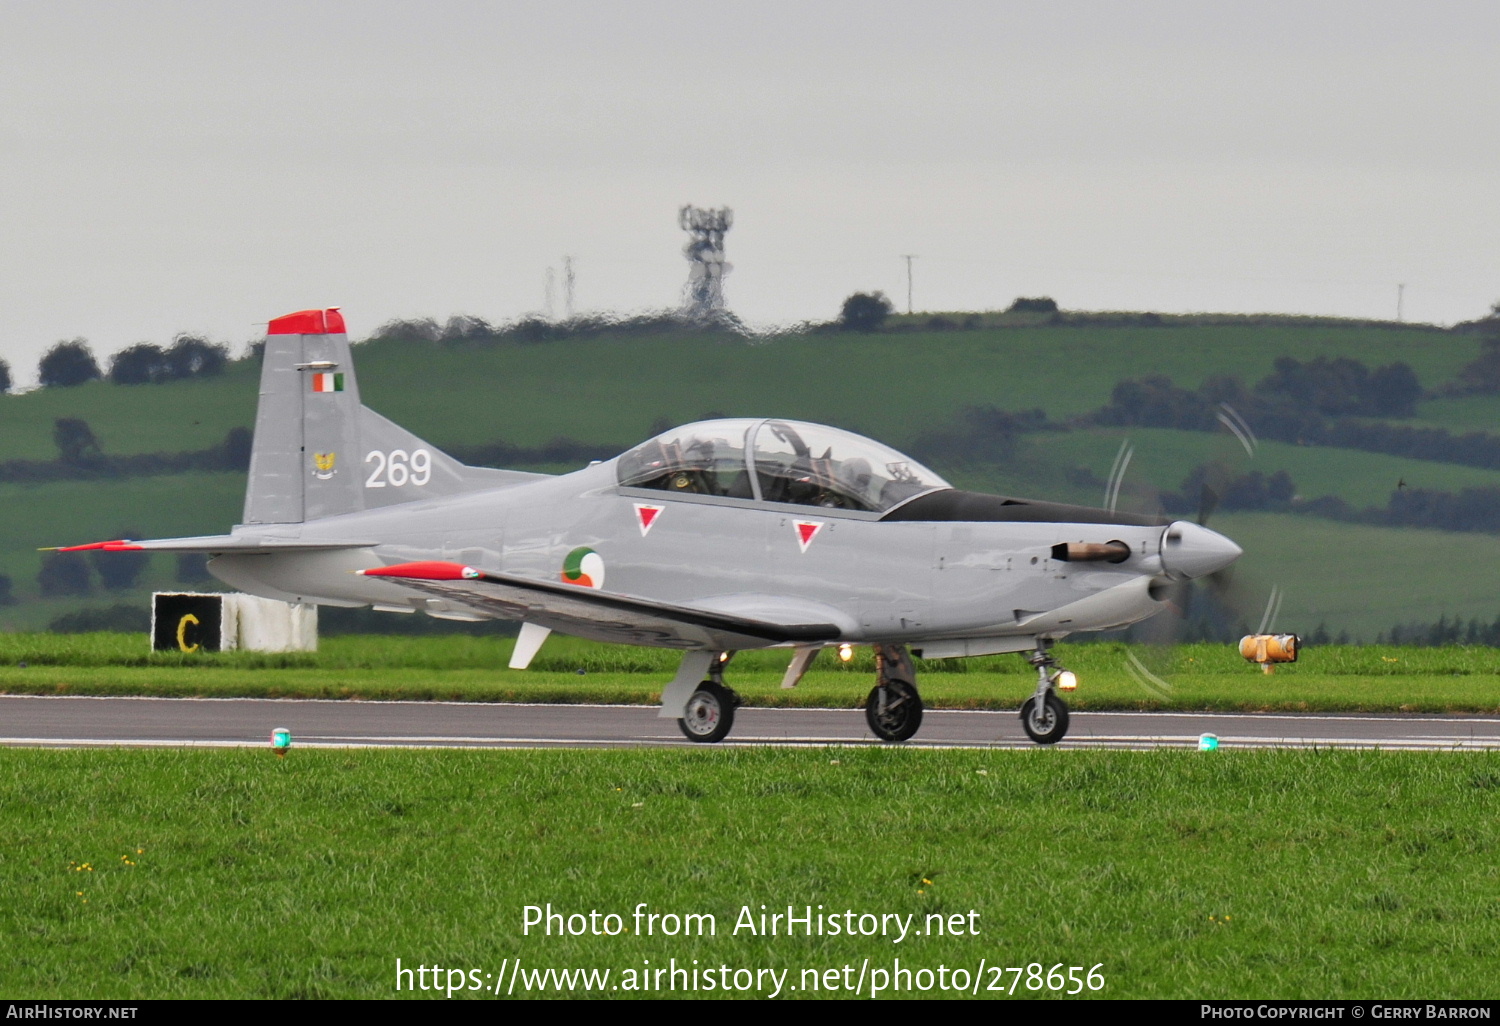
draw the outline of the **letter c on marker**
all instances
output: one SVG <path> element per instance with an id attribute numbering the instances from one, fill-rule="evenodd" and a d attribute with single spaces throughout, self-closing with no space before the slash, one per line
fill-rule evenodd
<path id="1" fill-rule="evenodd" d="M 188 613 L 180 619 L 176 633 L 176 638 L 181 651 L 190 653 L 198 650 L 200 645 L 196 642 L 189 647 L 185 636 L 189 622 L 196 626 L 201 622 L 194 614 Z"/>

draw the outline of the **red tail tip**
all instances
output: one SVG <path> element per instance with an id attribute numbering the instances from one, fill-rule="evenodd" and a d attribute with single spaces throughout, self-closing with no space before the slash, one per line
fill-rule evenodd
<path id="1" fill-rule="evenodd" d="M 346 333 L 345 323 L 338 307 L 323 309 L 304 310 L 278 317 L 269 322 L 267 334 L 308 334 L 312 335 Z"/>

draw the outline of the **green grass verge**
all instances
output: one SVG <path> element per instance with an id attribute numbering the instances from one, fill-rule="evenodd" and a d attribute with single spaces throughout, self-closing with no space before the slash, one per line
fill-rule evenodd
<path id="1" fill-rule="evenodd" d="M 555 638 L 526 672 L 507 669 L 512 640 L 476 637 L 410 638 L 353 636 L 325 638 L 318 653 L 280 655 L 253 653 L 152 655 L 138 635 L 0 635 L 0 693 L 331 698 L 653 704 L 676 669 L 676 653 Z M 1487 648 L 1409 648 L 1331 645 L 1307 650 L 1300 662 L 1266 676 L 1244 661 L 1230 645 L 1188 644 L 1165 654 L 1145 646 L 1096 643 L 1058 646 L 1058 656 L 1083 682 L 1067 701 L 1075 709 L 1157 709 L 1240 711 L 1343 711 L 1500 712 L 1500 651 Z M 822 654 L 797 689 L 779 687 L 789 654 L 778 651 L 741 653 L 729 669 L 727 680 L 751 706 L 861 707 L 872 685 L 874 669 L 869 650 L 859 650 L 851 664 L 840 664 L 831 650 Z M 1030 694 L 1035 673 L 1020 655 L 918 663 L 919 688 L 927 705 L 937 708 L 1014 709 Z M 1126 663 L 1133 651 L 1164 683 L 1143 685 Z"/>
<path id="2" fill-rule="evenodd" d="M 1500 988 L 1489 962 L 1500 939 L 1500 755 L 1356 752 L 977 752 L 861 748 L 687 751 L 294 751 L 283 760 L 261 751 L 0 751 L 0 988 L 13 999 L 396 997 L 396 964 L 473 970 L 485 988 L 518 957 L 524 970 L 610 970 L 603 996 L 632 996 L 625 971 L 676 965 L 785 972 L 784 986 L 807 988 L 804 970 L 881 969 L 975 971 L 980 965 L 1100 968 L 1104 998 L 1495 998 Z M 744 907 L 881 915 L 962 917 L 964 936 L 758 936 L 732 931 Z M 618 913 L 630 929 L 632 910 L 714 916 L 714 936 L 524 936 L 523 907 L 549 904 L 565 913 Z"/>

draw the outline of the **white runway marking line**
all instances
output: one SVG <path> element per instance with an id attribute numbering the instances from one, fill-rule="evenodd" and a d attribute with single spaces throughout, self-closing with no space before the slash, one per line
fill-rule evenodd
<path id="1" fill-rule="evenodd" d="M 1369 738 L 1289 737 L 1259 736 L 1239 737 L 1219 735 L 1220 747 L 1272 746 L 1289 747 L 1391 746 L 1500 748 L 1500 737 L 1413 737 Z M 1067 737 L 1060 744 L 1098 743 L 1107 744 L 1198 745 L 1198 735 L 1183 736 L 1094 735 L 1086 737 Z"/>
<path id="2" fill-rule="evenodd" d="M 687 740 L 664 737 L 605 739 L 569 739 L 518 737 L 445 737 L 317 736 L 300 738 L 294 748 L 320 749 L 373 748 L 451 749 L 485 747 L 531 749 L 622 747 L 689 747 Z M 1500 739 L 1239 738 L 1221 738 L 1221 749 L 1356 749 L 1398 751 L 1500 751 Z M 263 739 L 192 739 L 0 737 L 0 745 L 18 747 L 78 748 L 83 747 L 133 747 L 270 748 Z M 1167 737 L 1101 737 L 1066 739 L 1053 747 L 1062 750 L 1109 749 L 1140 750 L 1196 747 L 1197 736 Z M 840 748 L 885 746 L 875 739 L 808 737 L 726 740 L 720 747 Z M 906 742 L 903 747 L 927 750 L 1045 750 L 1024 738 L 999 738 L 992 741 Z"/>
<path id="3" fill-rule="evenodd" d="M 317 698 L 247 696 L 161 696 L 139 695 L 75 695 L 0 693 L 0 699 L 65 701 L 123 701 L 146 702 L 219 703 L 245 702 L 280 704 L 325 704 L 345 706 L 470 706 L 486 708 L 575 708 L 656 710 L 657 704 L 560 703 L 492 702 L 446 700 L 345 698 L 341 699 Z"/>

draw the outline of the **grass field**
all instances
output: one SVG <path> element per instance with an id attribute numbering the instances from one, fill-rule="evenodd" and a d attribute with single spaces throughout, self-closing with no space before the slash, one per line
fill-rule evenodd
<path id="1" fill-rule="evenodd" d="M 1101 482 L 1107 480 L 1122 441 L 1129 441 L 1134 453 L 1123 484 L 1119 508 L 1157 509 L 1156 493 L 1179 490 L 1187 468 L 1219 462 L 1234 477 L 1256 471 L 1267 477 L 1284 469 L 1292 479 L 1302 500 L 1336 495 L 1357 509 L 1385 506 L 1401 480 L 1409 487 L 1441 491 L 1500 487 L 1499 471 L 1343 449 L 1261 441 L 1252 460 L 1229 435 L 1142 428 L 1118 428 L 1024 435 L 1011 464 L 991 470 L 998 480 L 984 481 L 980 488 L 1097 505 L 1103 501 L 1103 486 L 1080 489 L 1068 483 L 1068 470 L 1087 467 Z"/>
<path id="2" fill-rule="evenodd" d="M 0 459 L 51 460 L 58 456 L 51 432 L 56 418 L 70 417 L 85 418 L 106 453 L 119 455 L 150 452 L 199 450 L 220 443 L 233 426 L 253 426 L 258 389 L 259 361 L 241 361 L 229 364 L 221 376 L 206 379 L 140 386 L 116 386 L 102 380 L 73 388 L 39 389 L 24 394 L 0 397 Z"/>
<path id="3" fill-rule="evenodd" d="M 1454 398 L 1432 399 L 1421 402 L 1418 406 L 1416 419 L 1421 426 L 1442 427 L 1457 433 L 1472 431 L 1492 432 L 1500 429 L 1500 411 L 1493 396 L 1476 395 Z"/>
<path id="4" fill-rule="evenodd" d="M 355 349 L 363 401 L 434 444 L 449 447 L 502 440 L 536 446 L 560 435 L 625 447 L 645 437 L 658 416 L 681 424 L 713 411 L 731 415 L 792 417 L 839 424 L 902 447 L 967 403 L 1010 409 L 1042 408 L 1058 419 L 1100 407 L 1118 380 L 1162 372 L 1187 388 L 1214 374 L 1235 373 L 1251 384 L 1269 372 L 1276 356 L 1348 356 L 1373 367 L 1402 359 L 1412 365 L 1426 388 L 1441 384 L 1478 353 L 1476 338 L 1408 328 L 1286 323 L 1260 326 L 1249 322 L 1155 327 L 1039 327 L 889 334 L 778 335 L 755 341 L 687 335 L 599 337 L 538 345 L 508 344 L 487 348 L 453 348 L 401 342 L 373 342 Z M 53 459 L 52 422 L 57 417 L 84 417 L 111 454 L 196 449 L 219 442 L 231 427 L 252 424 L 259 366 L 242 360 L 218 378 L 153 386 L 114 386 L 103 382 L 0 398 L 0 459 Z M 1470 420 L 1483 414 L 1467 399 L 1462 415 L 1448 406 L 1434 416 Z M 565 382 L 568 402 L 556 401 Z"/>
<path id="5" fill-rule="evenodd" d="M 128 601 L 149 610 L 152 590 L 203 590 L 201 586 L 186 586 L 174 581 L 176 564 L 173 555 L 154 555 L 135 588 L 117 594 L 97 586 L 89 599 L 72 596 L 41 597 L 36 577 L 44 556 L 37 548 L 121 537 L 128 529 L 146 537 L 169 537 L 224 533 L 241 518 L 245 475 L 233 473 L 201 473 L 93 481 L 62 481 L 34 485 L 0 484 L 0 572 L 12 578 L 16 605 L 0 606 L 0 630 L 43 630 L 56 617 L 91 604 L 105 606 Z M 222 586 L 209 581 L 211 590 Z"/>
<path id="6" fill-rule="evenodd" d="M 318 654 L 150 655 L 137 635 L 0 635 L 0 693 L 335 698 L 653 704 L 677 667 L 670 652 L 552 639 L 529 671 L 508 670 L 510 639 L 353 637 L 324 638 Z M 1146 646 L 1098 643 L 1058 646 L 1058 655 L 1082 680 L 1068 704 L 1076 709 L 1500 712 L 1500 651 L 1486 648 L 1400 648 L 1384 646 L 1328 646 L 1309 649 L 1298 663 L 1265 676 L 1227 645 L 1186 644 L 1165 655 Z M 859 708 L 873 685 L 874 664 L 865 649 L 847 666 L 825 652 L 797 689 L 779 688 L 788 655 L 770 651 L 739 654 L 726 678 L 750 705 Z M 1020 655 L 918 663 L 918 689 L 931 707 L 1014 709 L 1032 692 L 1035 673 Z M 1164 682 L 1142 684 L 1126 662 L 1131 652 Z"/>
<path id="7" fill-rule="evenodd" d="M 935 988 L 940 965 L 949 984 L 1018 986 L 1018 997 L 1047 996 L 1045 971 L 1097 970 L 1104 998 L 1495 998 L 1500 989 L 1489 963 L 1500 936 L 1500 755 L 1349 752 L 994 752 L 837 749 L 683 751 L 294 751 L 281 761 L 264 751 L 0 751 L 0 989 L 11 998 L 440 998 L 444 992 L 397 990 L 396 964 L 461 970 L 453 997 L 488 997 L 521 959 L 517 998 L 559 993 L 555 977 L 531 984 L 536 970 L 609 970 L 593 993 L 625 998 L 646 967 L 748 970 L 781 972 L 782 997 L 843 996 L 866 971 L 861 996 L 900 962 L 918 996 L 959 996 Z M 760 907 L 908 917 L 910 928 L 962 924 L 964 934 L 888 936 L 762 936 L 733 930 L 745 907 L 758 917 Z M 524 935 L 524 907 L 550 905 L 564 913 L 619 914 L 618 936 Z M 645 935 L 630 915 L 643 902 L 649 912 L 714 916 L 713 936 Z M 745 994 L 770 995 L 773 978 L 745 973 Z M 979 972 L 987 967 L 1038 966 L 1032 973 Z M 576 980 L 561 993 L 587 996 Z"/>

